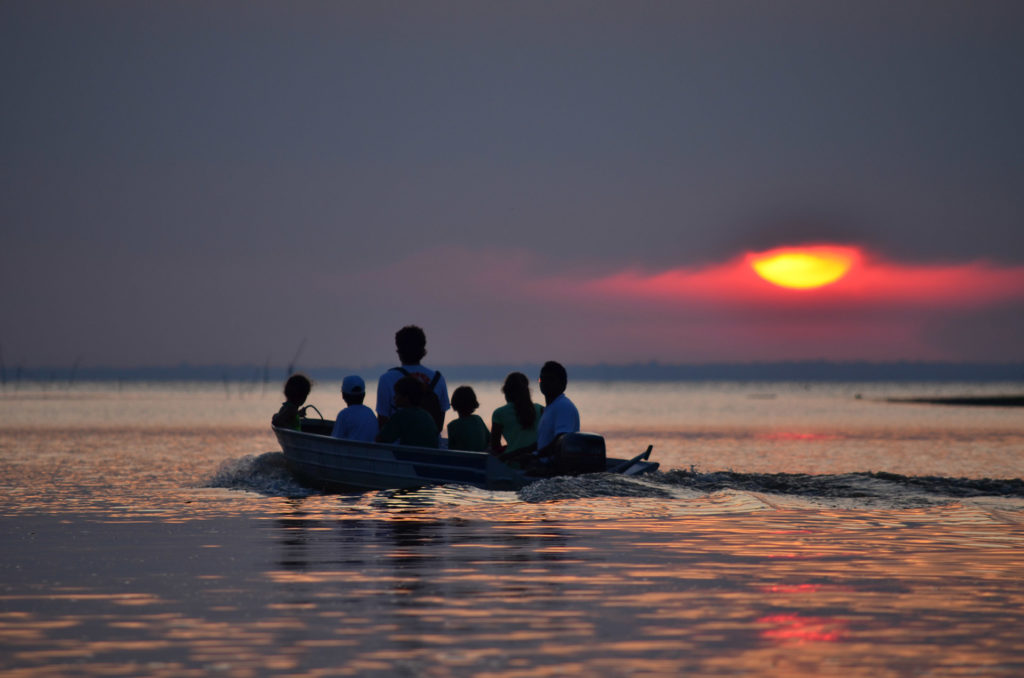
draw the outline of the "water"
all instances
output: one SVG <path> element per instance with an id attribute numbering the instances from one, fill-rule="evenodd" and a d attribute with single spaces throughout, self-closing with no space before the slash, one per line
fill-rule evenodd
<path id="1" fill-rule="evenodd" d="M 209 675 L 640 676 L 711 675 L 1016 676 L 1024 669 L 1024 411 L 884 403 L 885 397 L 1024 392 L 1024 384 L 708 384 L 572 383 L 569 392 L 580 408 L 585 429 L 605 434 L 611 455 L 629 457 L 652 443 L 663 472 L 646 478 L 554 478 L 510 494 L 460 487 L 338 495 L 312 493 L 288 476 L 267 423 L 281 401 L 275 389 L 250 384 L 22 385 L 0 391 L 0 671 L 7 675 Z M 310 400 L 330 418 L 341 405 L 337 384 L 318 384 Z M 474 383 L 484 414 L 500 404 L 499 383 Z"/>

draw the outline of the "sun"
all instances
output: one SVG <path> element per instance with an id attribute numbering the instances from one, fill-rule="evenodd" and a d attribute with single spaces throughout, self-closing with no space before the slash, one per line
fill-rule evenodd
<path id="1" fill-rule="evenodd" d="M 763 279 L 773 284 L 790 289 L 814 289 L 835 283 L 847 274 L 860 257 L 860 251 L 854 247 L 823 245 L 778 248 L 765 252 L 747 254 L 747 261 L 754 271 Z"/>

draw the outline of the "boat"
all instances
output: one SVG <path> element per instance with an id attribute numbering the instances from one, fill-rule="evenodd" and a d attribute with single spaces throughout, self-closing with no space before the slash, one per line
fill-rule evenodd
<path id="1" fill-rule="evenodd" d="M 513 491 L 553 474 L 534 475 L 505 463 L 491 453 L 407 446 L 390 443 L 363 442 L 332 437 L 333 421 L 302 419 L 301 430 L 272 427 L 283 451 L 287 468 L 302 484 L 322 490 L 343 492 L 390 489 L 408 489 L 441 484 L 465 484 L 488 490 Z M 629 459 L 606 458 L 603 437 L 585 432 L 562 435 L 559 462 L 554 468 L 557 475 L 578 475 L 586 473 L 603 472 L 633 476 L 657 470 L 659 463 L 649 461 L 652 447 Z"/>

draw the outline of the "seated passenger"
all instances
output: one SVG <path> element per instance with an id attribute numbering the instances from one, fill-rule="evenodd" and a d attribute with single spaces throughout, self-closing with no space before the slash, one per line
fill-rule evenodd
<path id="1" fill-rule="evenodd" d="M 449 449 L 472 451 L 484 451 L 488 448 L 489 438 L 489 432 L 482 418 L 474 413 L 479 406 L 475 393 L 470 386 L 459 386 L 453 393 L 451 399 L 451 406 L 458 412 L 458 418 L 447 425 Z"/>
<path id="2" fill-rule="evenodd" d="M 363 404 L 365 396 L 365 384 L 362 378 L 356 375 L 349 375 L 344 378 L 341 388 L 342 397 L 347 406 L 338 413 L 331 435 L 338 438 L 368 442 L 374 441 L 378 432 L 378 424 L 376 416 L 371 408 Z"/>
<path id="3" fill-rule="evenodd" d="M 550 457 L 561 434 L 578 432 L 580 428 L 580 418 L 577 408 L 564 393 L 567 386 L 567 372 L 561 364 L 549 360 L 540 370 L 540 388 L 546 400 L 546 406 L 538 424 L 537 447 L 536 455 L 542 459 Z"/>
<path id="4" fill-rule="evenodd" d="M 272 425 L 281 428 L 290 428 L 296 430 L 301 430 L 300 420 L 302 413 L 301 408 L 311 390 L 312 384 L 309 378 L 303 374 L 297 373 L 290 376 L 286 381 L 284 387 L 284 392 L 286 399 L 279 410 L 272 418 Z"/>
<path id="5" fill-rule="evenodd" d="M 533 403 L 530 392 L 529 381 L 526 375 L 520 372 L 512 372 L 507 376 L 502 389 L 507 404 L 496 409 L 492 415 L 490 450 L 494 453 L 507 452 L 510 457 L 518 456 L 517 452 L 533 450 L 536 446 L 538 425 L 543 409 L 541 405 Z M 507 445 L 500 444 L 503 436 Z"/>
<path id="6" fill-rule="evenodd" d="M 396 409 L 391 417 L 387 418 L 376 437 L 377 442 L 397 442 L 402 445 L 409 445 L 433 448 L 439 448 L 438 430 L 433 416 L 419 405 L 424 394 L 424 388 L 421 382 L 413 376 L 400 378 L 394 385 L 394 402 Z"/>

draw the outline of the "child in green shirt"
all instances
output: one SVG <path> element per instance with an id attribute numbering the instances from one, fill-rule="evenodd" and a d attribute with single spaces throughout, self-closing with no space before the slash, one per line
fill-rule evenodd
<path id="1" fill-rule="evenodd" d="M 487 451 L 490 439 L 490 434 L 487 427 L 482 418 L 473 413 L 479 406 L 475 393 L 470 386 L 459 386 L 453 393 L 451 399 L 452 408 L 458 413 L 458 418 L 447 425 L 449 449 L 471 451 Z"/>
<path id="2" fill-rule="evenodd" d="M 398 410 L 384 424 L 376 438 L 377 442 L 397 442 L 402 445 L 408 445 L 433 448 L 439 448 L 439 437 L 437 425 L 432 415 L 420 406 L 426 388 L 416 377 L 406 376 L 396 382 L 394 388 L 394 403 Z"/>

